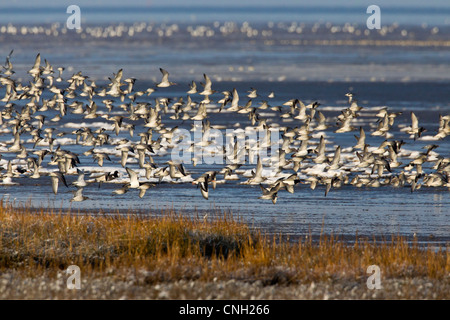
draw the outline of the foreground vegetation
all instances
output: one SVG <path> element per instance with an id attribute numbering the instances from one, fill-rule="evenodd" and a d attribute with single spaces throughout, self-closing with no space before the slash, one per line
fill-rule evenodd
<path id="1" fill-rule="evenodd" d="M 312 241 L 311 237 L 290 241 L 281 235 L 264 235 L 229 215 L 223 214 L 210 215 L 206 218 L 181 215 L 171 211 L 157 214 L 98 215 L 76 214 L 43 209 L 19 208 L 0 202 L 0 298 L 213 298 L 365 298 L 450 298 L 450 260 L 447 248 L 430 249 L 396 236 L 382 243 L 366 240 L 348 244 L 337 237 L 322 235 L 317 243 Z M 66 269 L 71 265 L 78 265 L 81 271 L 82 290 L 68 290 L 66 286 Z M 381 272 L 383 290 L 367 290 L 367 268 L 371 265 L 379 265 Z"/>

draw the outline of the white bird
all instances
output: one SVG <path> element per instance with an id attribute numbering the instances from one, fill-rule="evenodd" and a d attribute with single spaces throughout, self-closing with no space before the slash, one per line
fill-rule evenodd
<path id="1" fill-rule="evenodd" d="M 325 167 L 329 170 L 335 170 L 339 168 L 340 167 L 339 165 L 341 152 L 341 148 L 342 147 L 338 146 L 335 151 L 334 157 L 333 158 L 328 167 Z"/>
<path id="2" fill-rule="evenodd" d="M 280 182 L 275 185 L 275 186 L 268 188 L 264 188 L 260 183 L 260 187 L 263 193 L 263 195 L 259 197 L 258 198 L 258 199 L 267 200 L 271 200 L 273 204 L 276 204 L 278 196 L 278 192 L 281 188 L 282 184 Z"/>
<path id="3" fill-rule="evenodd" d="M 14 50 L 12 50 L 9 55 L 8 55 L 6 59 L 5 66 L 2 68 L 6 71 L 2 72 L 5 74 L 3 75 L 9 76 L 15 73 L 13 70 L 13 66 L 10 60 L 12 54 Z"/>
<path id="4" fill-rule="evenodd" d="M 77 168 L 78 178 L 78 179 L 71 184 L 78 187 L 84 187 L 88 185 L 84 179 L 85 173 L 82 171 L 78 169 Z"/>
<path id="5" fill-rule="evenodd" d="M 130 186 L 129 184 L 125 184 L 122 188 L 114 190 L 112 193 L 116 195 L 121 195 L 127 193 Z"/>
<path id="6" fill-rule="evenodd" d="M 41 60 L 40 53 L 36 56 L 35 61 L 33 67 L 27 72 L 30 74 L 35 77 L 41 73 L 41 66 L 40 68 Z"/>
<path id="7" fill-rule="evenodd" d="M 206 104 L 204 103 L 200 103 L 198 110 L 196 115 L 191 118 L 193 120 L 202 120 L 206 118 L 207 117 L 207 113 Z"/>
<path id="8" fill-rule="evenodd" d="M 257 93 L 257 89 L 251 88 L 251 90 L 250 90 L 248 95 L 246 96 L 252 99 L 255 98 L 257 98 L 258 94 Z"/>
<path id="9" fill-rule="evenodd" d="M 414 112 L 411 112 L 411 120 L 412 124 L 410 128 L 409 126 L 406 131 L 408 134 L 413 135 L 414 135 L 414 140 L 421 136 L 422 132 L 426 131 L 423 127 L 419 127 L 418 119 Z"/>
<path id="10" fill-rule="evenodd" d="M 195 82 L 193 80 L 190 85 L 190 90 L 186 92 L 188 93 L 186 94 L 193 94 L 197 93 L 197 86 Z"/>
<path id="11" fill-rule="evenodd" d="M 364 149 L 366 136 L 364 131 L 362 127 L 360 127 L 360 133 L 359 137 L 355 135 L 356 140 L 357 138 L 357 144 L 352 148 L 357 149 Z"/>
<path id="12" fill-rule="evenodd" d="M 20 135 L 18 131 L 14 134 L 14 140 L 12 145 L 8 150 L 12 152 L 17 152 L 21 150 Z"/>
<path id="13" fill-rule="evenodd" d="M 258 156 L 258 157 L 256 169 L 252 177 L 247 180 L 246 184 L 259 184 L 265 181 L 265 179 L 262 175 L 262 171 L 263 169 L 261 159 L 259 155 Z"/>
<path id="14" fill-rule="evenodd" d="M 228 108 L 228 111 L 238 111 L 239 109 L 238 102 L 239 104 L 239 96 L 237 90 L 234 88 L 232 92 L 232 99 L 230 108 Z"/>
<path id="15" fill-rule="evenodd" d="M 326 124 L 326 119 L 322 112 L 318 111 L 317 113 L 318 121 L 317 126 L 315 128 L 316 131 L 322 131 L 327 129 L 329 127 Z"/>
<path id="16" fill-rule="evenodd" d="M 143 182 L 142 184 L 141 182 L 138 188 L 140 190 L 139 195 L 140 198 L 143 198 L 145 194 L 148 189 L 155 186 L 155 184 L 148 182 Z"/>
<path id="17" fill-rule="evenodd" d="M 204 181 L 199 183 L 202 196 L 207 200 L 208 200 L 209 195 L 208 186 L 208 182 L 206 181 Z"/>
<path id="18" fill-rule="evenodd" d="M 169 173 L 171 178 L 174 179 L 178 179 L 187 176 L 187 174 L 185 170 L 183 165 L 181 164 L 176 165 L 173 161 L 169 160 L 168 162 L 169 166 Z"/>
<path id="19" fill-rule="evenodd" d="M 176 85 L 176 83 L 173 83 L 169 81 L 168 76 L 169 78 L 169 73 L 165 70 L 161 68 L 160 67 L 160 72 L 161 72 L 163 76 L 161 82 L 160 82 L 155 86 L 160 87 L 168 87 L 172 85 Z"/>
<path id="20" fill-rule="evenodd" d="M 64 175 L 60 172 L 50 172 L 49 174 L 51 178 L 52 188 L 54 194 L 56 195 L 58 190 L 58 185 L 60 179 L 64 184 L 67 188 L 68 187 Z"/>
<path id="21" fill-rule="evenodd" d="M 140 186 L 138 178 L 138 174 L 130 168 L 126 167 L 125 169 L 129 176 L 130 177 L 129 188 L 137 188 Z"/>
<path id="22" fill-rule="evenodd" d="M 123 74 L 123 70 L 121 68 L 115 75 L 114 79 L 109 79 L 111 80 L 111 84 L 108 85 L 111 86 L 110 90 L 105 93 L 114 97 L 118 97 L 124 94 L 120 87 L 122 86 L 121 81 L 120 83 Z"/>
<path id="23" fill-rule="evenodd" d="M 323 163 L 326 159 L 325 152 L 325 142 L 324 137 L 322 134 L 320 140 L 318 147 L 313 151 L 317 154 L 317 156 L 314 160 L 315 163 L 319 164 Z"/>
<path id="24" fill-rule="evenodd" d="M 74 195 L 70 202 L 81 202 L 90 199 L 89 197 L 83 196 L 82 191 L 83 193 L 83 189 L 84 188 L 80 187 L 74 192 Z"/>
<path id="25" fill-rule="evenodd" d="M 211 89 L 212 83 L 209 77 L 205 74 L 203 74 L 205 81 L 204 85 L 204 90 L 198 94 L 208 96 L 216 92 L 216 91 Z"/>

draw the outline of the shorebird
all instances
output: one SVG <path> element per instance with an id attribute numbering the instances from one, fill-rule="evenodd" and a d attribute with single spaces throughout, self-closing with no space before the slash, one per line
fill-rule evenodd
<path id="1" fill-rule="evenodd" d="M 232 91 L 232 96 L 231 105 L 227 110 L 230 112 L 234 112 L 239 110 L 239 105 L 238 107 L 239 100 L 239 96 L 237 90 L 234 88 Z"/>
<path id="2" fill-rule="evenodd" d="M 87 184 L 85 180 L 84 179 L 85 173 L 82 171 L 78 169 L 77 170 L 78 176 L 77 180 L 72 183 L 72 185 L 73 185 L 80 188 L 87 186 Z"/>
<path id="3" fill-rule="evenodd" d="M 137 188 L 140 186 L 138 178 L 138 173 L 137 173 L 131 169 L 127 167 L 126 166 L 126 171 L 128 174 L 130 179 L 129 184 L 129 188 Z"/>
<path id="4" fill-rule="evenodd" d="M 377 130 L 371 133 L 372 136 L 386 136 L 390 128 L 390 124 L 388 116 L 386 113 L 382 120 L 379 121 L 378 125 Z"/>
<path id="5" fill-rule="evenodd" d="M 191 118 L 191 120 L 203 120 L 207 117 L 207 113 L 206 104 L 204 103 L 200 103 L 198 110 L 196 115 Z"/>
<path id="6" fill-rule="evenodd" d="M 317 121 L 317 126 L 315 127 L 315 131 L 323 131 L 327 129 L 329 127 L 326 124 L 326 118 L 323 114 L 322 112 L 318 111 L 317 113 L 318 123 Z"/>
<path id="7" fill-rule="evenodd" d="M 131 94 L 132 90 L 133 92 L 133 87 L 135 83 L 136 79 L 134 78 L 128 78 L 123 81 L 127 83 L 128 83 L 128 88 L 122 93 L 127 94 Z"/>
<path id="8" fill-rule="evenodd" d="M 131 184 L 124 184 L 122 188 L 117 189 L 113 190 L 113 192 L 112 193 L 116 195 L 121 195 L 127 193 L 129 189 L 130 185 Z"/>
<path id="9" fill-rule="evenodd" d="M 106 172 L 95 176 L 91 175 L 89 181 L 88 179 L 87 183 L 96 182 L 98 183 L 98 188 L 100 188 L 103 183 L 111 181 L 119 177 L 119 173 L 116 169 L 114 172 Z"/>
<path id="10" fill-rule="evenodd" d="M 209 77 L 205 74 L 203 74 L 205 81 L 204 85 L 202 82 L 203 87 L 204 87 L 203 91 L 198 94 L 208 96 L 210 95 L 216 92 L 216 91 L 211 89 L 212 83 Z"/>
<path id="11" fill-rule="evenodd" d="M 350 93 L 347 93 L 344 95 L 348 97 L 348 103 L 350 104 L 352 102 L 354 95 L 353 93 L 349 92 Z"/>
<path id="12" fill-rule="evenodd" d="M 154 128 L 158 128 L 161 124 L 161 117 L 159 113 L 159 112 L 152 108 L 149 111 L 147 118 L 143 118 L 146 122 L 147 123 L 143 126 L 145 127 Z"/>
<path id="13" fill-rule="evenodd" d="M 224 96 L 223 98 L 217 101 L 217 103 L 220 103 L 221 105 L 219 109 L 219 114 L 225 106 L 230 102 L 231 102 L 231 98 L 230 97 L 232 94 L 232 92 L 228 91 L 222 91 L 222 93 Z"/>
<path id="14" fill-rule="evenodd" d="M 84 188 L 80 187 L 74 192 L 74 195 L 70 201 L 71 202 L 81 202 L 90 199 L 89 197 L 83 196 L 82 191 L 83 193 L 83 189 Z"/>
<path id="15" fill-rule="evenodd" d="M 321 135 L 319 144 L 315 150 L 314 151 L 317 155 L 317 156 L 314 160 L 314 161 L 316 164 L 320 164 L 324 162 L 326 160 L 325 151 L 325 140 L 323 135 Z"/>
<path id="16" fill-rule="evenodd" d="M 187 176 L 187 174 L 185 170 L 183 165 L 180 163 L 181 164 L 176 164 L 172 161 L 170 160 L 168 161 L 169 167 L 169 174 L 172 179 L 179 179 Z"/>
<path id="17" fill-rule="evenodd" d="M 216 179 L 217 171 L 210 171 L 203 173 L 201 176 L 193 181 L 192 184 L 196 184 L 197 186 L 202 183 L 211 183 L 213 187 L 213 189 L 216 189 Z"/>
<path id="18" fill-rule="evenodd" d="M 426 129 L 422 127 L 419 127 L 418 119 L 414 112 L 411 112 L 411 120 L 412 124 L 411 126 L 406 128 L 406 132 L 409 134 L 414 136 L 414 140 L 421 136 L 421 135 Z"/>
<path id="19" fill-rule="evenodd" d="M 125 168 L 126 165 L 128 160 L 129 152 L 134 153 L 134 149 L 130 146 L 129 145 L 125 145 L 125 146 L 120 147 L 117 149 L 121 151 L 121 162 L 120 162 L 123 168 Z"/>
<path id="20" fill-rule="evenodd" d="M 116 73 L 118 74 L 114 74 L 114 78 L 113 79 L 109 78 L 109 80 L 112 82 L 109 84 L 110 88 L 106 93 L 107 94 L 114 97 L 118 97 L 124 94 L 120 87 L 122 86 L 121 80 L 123 75 L 123 70 L 121 69 Z"/>
<path id="21" fill-rule="evenodd" d="M 46 59 L 45 60 L 44 58 L 45 66 L 42 71 L 42 74 L 45 75 L 51 74 L 54 73 L 53 68 L 50 64 Z"/>
<path id="22" fill-rule="evenodd" d="M 399 167 L 402 163 L 397 161 L 398 157 L 398 151 L 395 150 L 397 149 L 394 149 L 393 145 L 388 145 L 388 149 L 389 155 L 390 160 L 391 160 L 389 164 L 391 168 L 395 168 Z"/>
<path id="23" fill-rule="evenodd" d="M 257 199 L 267 200 L 271 200 L 273 204 L 276 204 L 278 197 L 278 192 L 281 187 L 281 184 L 279 183 L 274 186 L 269 188 L 264 188 L 260 183 L 260 187 L 263 193 L 264 194 Z"/>
<path id="24" fill-rule="evenodd" d="M 59 73 L 57 79 L 56 77 L 56 82 L 61 82 L 63 81 L 62 76 L 62 72 L 66 69 L 63 67 L 58 67 L 57 69 Z"/>
<path id="25" fill-rule="evenodd" d="M 51 178 L 52 189 L 54 194 L 56 195 L 58 190 L 58 185 L 60 179 L 66 187 L 68 187 L 64 175 L 60 172 L 50 172 L 49 175 Z"/>
<path id="26" fill-rule="evenodd" d="M 84 117 L 84 119 L 94 119 L 98 117 L 97 111 L 98 107 L 96 103 L 93 101 L 92 101 L 89 106 L 86 107 L 86 111 L 87 113 Z"/>
<path id="27" fill-rule="evenodd" d="M 356 167 L 365 168 L 371 165 L 375 160 L 375 159 L 372 153 L 368 151 L 368 145 L 366 144 L 363 150 L 363 153 L 361 154 L 358 152 L 356 152 L 356 154 L 360 162 Z"/>
<path id="28" fill-rule="evenodd" d="M 439 139 L 443 139 L 448 135 L 450 135 L 450 115 L 445 115 L 447 116 L 440 115 L 439 118 L 439 125 L 438 132 L 434 137 L 434 138 Z"/>
<path id="29" fill-rule="evenodd" d="M 3 72 L 4 75 L 9 76 L 10 76 L 16 72 L 14 71 L 13 70 L 13 66 L 11 62 L 11 57 L 13 53 L 14 50 L 11 50 L 10 54 L 6 57 L 5 66 L 2 67 L 4 71 Z"/>
<path id="30" fill-rule="evenodd" d="M 209 194 L 208 188 L 208 184 L 207 181 L 203 181 L 205 182 L 200 182 L 199 184 L 201 193 L 204 198 L 204 199 L 208 200 Z"/>
<path id="31" fill-rule="evenodd" d="M 339 182 L 339 178 L 336 176 L 332 177 L 322 177 L 321 180 L 322 183 L 325 184 L 326 188 L 325 193 L 325 198 L 333 186 L 335 186 L 336 183 Z"/>
<path id="32" fill-rule="evenodd" d="M 190 85 L 188 86 L 190 86 L 190 90 L 187 91 L 187 94 L 193 94 L 197 93 L 197 86 L 195 82 L 196 81 L 192 81 Z"/>
<path id="33" fill-rule="evenodd" d="M 154 184 L 149 182 L 141 182 L 138 188 L 140 190 L 139 195 L 140 198 L 143 198 L 147 190 L 157 185 Z"/>
<path id="34" fill-rule="evenodd" d="M 33 67 L 27 72 L 30 74 L 34 77 L 35 77 L 41 74 L 42 70 L 41 65 L 40 67 L 41 61 L 41 59 L 40 54 L 37 54 Z"/>
<path id="35" fill-rule="evenodd" d="M 295 109 L 297 105 L 301 105 L 300 106 L 298 109 L 298 115 L 293 118 L 299 120 L 304 121 L 309 118 L 308 117 L 306 113 L 307 107 L 305 104 L 297 99 L 295 99 L 291 107 Z M 294 112 L 292 109 L 290 113 L 293 114 Z"/>
<path id="36" fill-rule="evenodd" d="M 293 159 L 298 158 L 302 161 L 303 159 L 304 161 L 304 157 L 308 155 L 309 152 L 308 147 L 309 139 L 303 139 L 305 140 L 301 140 L 301 142 L 300 146 L 292 156 Z"/>
<path id="37" fill-rule="evenodd" d="M 357 149 L 364 149 L 366 137 L 365 133 L 362 127 L 360 127 L 360 132 L 359 137 L 355 135 L 356 140 L 357 138 L 357 144 L 352 148 Z"/>
<path id="38" fill-rule="evenodd" d="M 339 133 L 349 132 L 355 130 L 355 129 L 350 123 L 352 119 L 351 117 L 347 117 L 338 125 L 341 127 L 334 132 Z"/>
<path id="39" fill-rule="evenodd" d="M 246 184 L 259 184 L 265 181 L 265 179 L 262 175 L 262 171 L 263 169 L 261 159 L 259 155 L 258 156 L 257 165 L 255 170 L 256 171 L 252 172 L 252 177 L 247 180 Z"/>
<path id="40" fill-rule="evenodd" d="M 258 97 L 257 90 L 253 88 L 252 87 L 250 91 L 247 91 L 250 93 L 246 96 L 249 98 L 253 99 Z"/>
<path id="41" fill-rule="evenodd" d="M 112 120 L 114 124 L 114 131 L 116 135 L 117 136 L 118 136 L 120 132 L 120 128 L 122 127 L 123 116 L 114 116 L 108 119 L 111 120 Z"/>
<path id="42" fill-rule="evenodd" d="M 176 85 L 176 83 L 170 82 L 168 78 L 169 77 L 169 73 L 165 70 L 161 68 L 160 67 L 160 72 L 161 72 L 163 76 L 162 77 L 161 82 L 157 83 L 156 87 L 165 88 L 174 85 Z"/>
<path id="43" fill-rule="evenodd" d="M 375 172 L 378 172 L 378 176 L 381 177 L 383 174 L 384 169 L 389 170 L 387 171 L 391 172 L 391 167 L 389 162 L 386 158 L 382 157 L 375 157 L 375 160 L 374 160 L 372 169 L 371 174 L 375 174 Z"/>
<path id="44" fill-rule="evenodd" d="M 357 112 L 363 109 L 362 107 L 357 104 L 357 100 L 353 100 L 349 103 L 350 105 L 349 110 L 352 112 L 355 117 L 357 116 L 356 113 Z"/>
<path id="45" fill-rule="evenodd" d="M 14 140 L 12 146 L 7 149 L 12 152 L 17 152 L 21 150 L 21 144 L 20 135 L 18 131 L 14 134 Z"/>
<path id="46" fill-rule="evenodd" d="M 92 155 L 92 156 L 95 162 L 96 160 L 98 164 L 101 168 L 103 166 L 104 160 L 105 159 L 109 161 L 111 161 L 111 160 L 108 154 L 105 153 L 95 152 Z"/>
<path id="47" fill-rule="evenodd" d="M 335 170 L 339 168 L 340 167 L 339 162 L 340 162 L 341 148 L 342 147 L 338 146 L 337 147 L 335 151 L 334 155 L 331 162 L 330 161 L 330 165 L 325 168 L 328 170 Z"/>

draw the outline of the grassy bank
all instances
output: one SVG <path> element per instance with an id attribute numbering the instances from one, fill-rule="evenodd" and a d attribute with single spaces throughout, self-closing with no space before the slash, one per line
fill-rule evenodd
<path id="1" fill-rule="evenodd" d="M 227 284 L 236 282 L 259 287 L 255 292 L 276 288 L 276 290 L 297 290 L 301 285 L 307 289 L 316 284 L 329 284 L 334 285 L 351 284 L 351 289 L 366 291 L 367 267 L 374 264 L 380 267 L 383 283 L 400 280 L 409 285 L 418 279 L 425 281 L 421 286 L 431 286 L 431 298 L 449 298 L 449 288 L 450 260 L 447 247 L 432 251 L 416 243 L 410 244 L 399 236 L 381 243 L 366 240 L 350 245 L 333 236 L 322 236 L 319 242 L 311 242 L 311 238 L 288 242 L 281 236 L 270 236 L 264 235 L 229 215 L 218 214 L 195 218 L 181 215 L 171 211 L 156 215 L 147 214 L 109 215 L 87 215 L 63 213 L 44 209 L 17 208 L 2 202 L 0 208 L 0 293 L 3 298 L 15 297 L 22 298 L 71 298 L 75 297 L 92 298 L 103 297 L 92 293 L 88 287 L 98 281 L 100 286 L 108 284 L 109 298 L 177 298 L 177 295 L 161 296 L 149 294 L 162 286 L 195 283 L 205 285 L 208 292 L 194 294 L 195 290 L 178 290 L 178 298 L 206 298 L 217 289 L 208 288 L 207 284 Z M 69 290 L 65 288 L 66 270 L 69 265 L 77 265 L 81 269 L 84 290 Z M 28 282 L 29 289 L 27 294 L 17 292 L 17 286 Z M 40 286 L 46 288 L 44 296 L 38 294 Z M 433 292 L 433 284 L 444 287 Z M 129 289 L 121 288 L 131 280 Z M 114 289 L 123 291 L 114 296 Z"/>

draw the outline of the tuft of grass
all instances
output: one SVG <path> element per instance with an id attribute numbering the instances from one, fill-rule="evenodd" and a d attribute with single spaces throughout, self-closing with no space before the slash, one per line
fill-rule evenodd
<path id="1" fill-rule="evenodd" d="M 441 280 L 448 279 L 450 272 L 450 259 L 448 253 L 448 246 L 436 249 L 430 249 L 415 242 L 411 244 L 401 237 L 394 237 L 389 241 L 378 242 L 366 240 L 349 244 L 332 235 L 321 235 L 320 241 L 314 242 L 309 238 L 290 241 L 282 235 L 265 235 L 228 214 L 210 214 L 208 218 L 190 217 L 171 211 L 158 214 L 96 215 L 65 212 L 42 208 L 19 207 L 0 201 L 0 273 L 13 269 L 29 277 L 42 274 L 55 275 L 66 269 L 69 265 L 78 265 L 85 276 L 102 274 L 113 275 L 119 278 L 130 270 L 145 271 L 146 275 L 142 285 L 150 285 L 167 281 L 190 280 L 212 281 L 233 279 L 251 282 L 260 280 L 265 285 L 286 285 L 319 281 L 335 281 L 343 279 L 365 283 L 367 266 L 378 265 L 384 278 L 427 278 Z"/>

